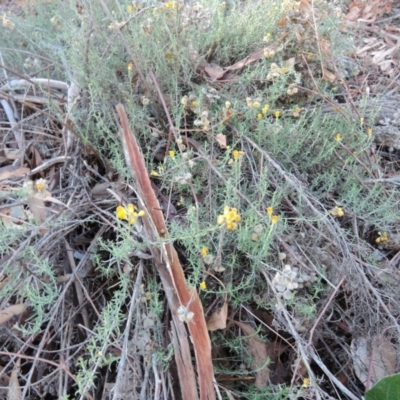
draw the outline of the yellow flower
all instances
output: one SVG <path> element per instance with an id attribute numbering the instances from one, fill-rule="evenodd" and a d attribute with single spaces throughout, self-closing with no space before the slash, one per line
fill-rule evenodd
<path id="1" fill-rule="evenodd" d="M 310 379 L 308 378 L 304 378 L 302 387 L 306 389 L 309 387 L 310 383 Z"/>
<path id="2" fill-rule="evenodd" d="M 198 104 L 198 102 L 196 101 L 192 101 L 192 106 L 197 106 Z"/>
<path id="3" fill-rule="evenodd" d="M 368 128 L 367 131 L 368 135 L 371 135 L 373 132 L 372 128 Z"/>
<path id="4" fill-rule="evenodd" d="M 262 105 L 257 101 L 256 101 L 252 103 L 252 108 L 256 109 L 260 107 Z"/>
<path id="5" fill-rule="evenodd" d="M 35 183 L 35 188 L 37 192 L 44 192 L 47 186 L 47 184 L 46 180 L 41 178 L 42 179 L 38 179 Z"/>
<path id="6" fill-rule="evenodd" d="M 278 118 L 281 116 L 281 112 L 278 110 L 274 112 L 275 117 Z"/>
<path id="7" fill-rule="evenodd" d="M 364 121 L 364 117 L 361 117 L 360 120 L 361 123 L 365 122 Z"/>
<path id="8" fill-rule="evenodd" d="M 133 70 L 133 64 L 134 63 L 130 62 L 129 61 L 128 66 L 127 68 L 129 72 Z"/>
<path id="9" fill-rule="evenodd" d="M 145 215 L 145 212 L 142 210 L 138 212 L 135 211 L 135 209 L 134 205 L 130 203 L 125 207 L 121 206 L 121 205 L 117 207 L 116 211 L 116 215 L 118 219 L 121 219 L 126 220 L 132 225 L 136 223 L 138 217 L 141 217 Z"/>
<path id="10" fill-rule="evenodd" d="M 267 209 L 267 213 L 268 215 L 272 215 L 273 213 L 273 207 L 271 206 L 270 205 Z"/>
<path id="11" fill-rule="evenodd" d="M 245 152 L 243 151 L 233 150 L 232 152 L 232 156 L 234 160 L 237 160 L 245 154 Z"/>
<path id="12" fill-rule="evenodd" d="M 265 115 L 268 111 L 270 106 L 267 104 L 266 103 L 262 109 L 262 114 L 263 114 Z"/>
<path id="13" fill-rule="evenodd" d="M 236 222 L 238 222 L 241 220 L 241 216 L 238 213 L 237 209 L 226 206 L 224 209 L 224 211 L 223 215 L 219 215 L 217 221 L 219 225 L 225 224 L 228 230 L 236 230 L 238 226 Z"/>
<path id="14" fill-rule="evenodd" d="M 155 177 L 160 175 L 154 170 L 153 169 L 150 173 L 150 175 Z"/>
<path id="15" fill-rule="evenodd" d="M 130 13 L 131 13 L 135 10 L 134 9 L 133 5 L 128 5 L 127 7 L 127 11 Z"/>
<path id="16" fill-rule="evenodd" d="M 329 211 L 330 214 L 334 216 L 341 217 L 345 215 L 344 211 L 342 207 L 335 206 L 332 210 Z"/>
<path id="17" fill-rule="evenodd" d="M 278 223 L 279 219 L 279 216 L 277 215 L 273 215 L 271 218 L 271 223 L 274 224 Z"/>
<path id="18" fill-rule="evenodd" d="M 226 101 L 225 104 L 226 109 L 229 109 L 231 106 L 231 102 L 230 101 Z"/>
<path id="19" fill-rule="evenodd" d="M 207 247 L 203 247 L 201 250 L 201 252 L 200 252 L 202 257 L 205 257 L 208 253 L 208 249 Z"/>
<path id="20" fill-rule="evenodd" d="M 260 119 L 264 118 L 263 117 L 263 115 L 264 114 L 261 113 L 257 114 L 257 118 Z"/>
<path id="21" fill-rule="evenodd" d="M 169 156 L 172 158 L 176 157 L 175 156 L 175 151 L 171 150 L 169 152 Z"/>
<path id="22" fill-rule="evenodd" d="M 271 37 L 271 33 L 269 32 L 264 36 L 263 40 L 268 43 L 269 42 Z"/>
<path id="23" fill-rule="evenodd" d="M 205 281 L 202 281 L 199 286 L 200 286 L 201 291 L 202 290 L 205 290 L 207 287 L 207 285 Z"/>
<path id="24" fill-rule="evenodd" d="M 339 133 L 337 133 L 336 136 L 336 141 L 341 142 L 342 140 L 342 135 Z"/>
<path id="25" fill-rule="evenodd" d="M 168 9 L 169 10 L 177 10 L 181 8 L 182 6 L 176 1 L 170 1 L 166 3 L 164 3 L 164 7 Z"/>
<path id="26" fill-rule="evenodd" d="M 379 236 L 375 241 L 377 243 L 383 243 L 388 241 L 389 240 L 387 232 L 378 232 Z"/>

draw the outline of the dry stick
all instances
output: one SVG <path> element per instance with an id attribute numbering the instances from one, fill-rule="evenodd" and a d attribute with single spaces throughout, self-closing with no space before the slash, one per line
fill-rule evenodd
<path id="1" fill-rule="evenodd" d="M 291 332 L 295 339 L 298 346 L 301 358 L 306 367 L 309 374 L 315 382 L 315 377 L 308 361 L 309 355 L 335 384 L 338 388 L 352 400 L 358 400 L 360 399 L 356 396 L 348 389 L 332 374 L 319 357 L 315 352 L 312 346 L 308 345 L 307 352 L 302 344 L 302 340 L 300 336 L 295 329 L 291 321 L 290 316 L 287 310 L 280 300 L 279 296 L 276 296 L 276 298 Z M 261 270 L 261 271 L 272 290 L 275 292 L 272 283 L 269 278 L 265 271 Z"/>
<path id="2" fill-rule="evenodd" d="M 116 381 L 114 388 L 113 400 L 116 400 L 122 398 L 121 391 L 121 386 L 126 382 L 123 382 L 123 378 L 125 370 L 125 365 L 127 357 L 129 340 L 129 334 L 133 317 L 133 313 L 136 306 L 137 308 L 137 299 L 140 286 L 143 276 L 143 261 L 141 260 L 140 262 L 136 280 L 133 293 L 131 297 L 131 302 L 128 316 L 124 333 L 124 338 L 123 347 L 121 353 L 121 357 L 118 365 L 118 369 Z"/>
<path id="3" fill-rule="evenodd" d="M 311 347 L 312 343 L 312 339 L 316 328 L 323 315 L 324 315 L 328 307 L 331 303 L 340 287 L 342 286 L 346 279 L 347 278 L 343 277 L 338 284 L 335 289 L 332 293 L 326 304 L 322 310 L 319 314 L 310 331 L 310 335 L 308 343 Z"/>
<path id="4" fill-rule="evenodd" d="M 122 129 L 121 133 L 127 162 L 133 173 L 138 185 L 138 190 L 148 214 L 143 217 L 143 221 L 146 233 L 149 239 L 154 242 L 164 238 L 161 248 L 155 246 L 151 247 L 155 263 L 163 283 L 175 326 L 178 332 L 177 339 L 180 343 L 181 349 L 176 349 L 177 362 L 183 399 L 198 399 L 195 377 L 190 360 L 190 354 L 187 336 L 183 324 L 179 322 L 178 309 L 184 307 L 193 314 L 193 318 L 187 321 L 192 343 L 195 351 L 201 400 L 215 400 L 215 395 L 213 385 L 214 378 L 213 373 L 213 366 L 211 356 L 211 344 L 207 329 L 202 306 L 196 289 L 190 290 L 188 286 L 176 251 L 168 237 L 168 232 L 160 206 L 150 181 L 141 151 L 131 130 L 123 105 L 119 104 L 116 108 L 121 121 Z M 183 356 L 179 355 L 183 351 Z"/>

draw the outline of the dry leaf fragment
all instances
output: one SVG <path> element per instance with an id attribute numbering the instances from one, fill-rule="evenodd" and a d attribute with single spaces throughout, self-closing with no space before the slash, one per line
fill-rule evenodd
<path id="1" fill-rule="evenodd" d="M 26 304 L 22 303 L 23 304 L 18 304 L 10 306 L 5 309 L 0 311 L 0 324 L 2 324 L 6 322 L 12 318 L 13 317 L 21 314 L 26 310 L 27 306 Z"/>
<path id="2" fill-rule="evenodd" d="M 353 362 L 354 370 L 357 376 L 364 385 L 372 386 L 381 379 L 396 372 L 396 352 L 393 346 L 389 340 L 382 336 L 378 335 L 369 340 L 365 337 L 360 337 L 353 339 L 351 346 L 351 350 L 353 357 Z"/>
<path id="3" fill-rule="evenodd" d="M 11 374 L 9 382 L 9 387 L 7 395 L 7 400 L 21 400 L 22 398 L 22 393 L 18 378 L 20 371 L 20 366 L 21 360 L 22 359 L 18 358 L 14 367 Z"/>
<path id="4" fill-rule="evenodd" d="M 333 83 L 335 81 L 336 77 L 334 74 L 324 67 L 323 68 L 323 79 L 328 82 Z"/>
<path id="5" fill-rule="evenodd" d="M 247 324 L 240 322 L 234 321 L 234 323 L 240 327 L 247 336 L 245 339 L 247 343 L 248 347 L 248 351 L 252 359 L 251 367 L 255 372 L 256 376 L 255 383 L 256 388 L 263 388 L 269 383 L 270 379 L 270 372 L 268 366 L 266 365 L 269 357 L 266 344 L 261 341 L 258 336 L 256 332 L 252 327 Z"/>
<path id="6" fill-rule="evenodd" d="M 210 317 L 207 322 L 207 328 L 209 331 L 213 331 L 226 328 L 226 324 L 228 309 L 228 305 L 225 301 L 221 309 L 213 313 Z"/>
<path id="7" fill-rule="evenodd" d="M 227 146 L 226 135 L 220 133 L 215 136 L 215 138 L 219 144 L 222 149 L 225 149 Z"/>
<path id="8" fill-rule="evenodd" d="M 1 167 L 0 170 L 0 180 L 4 180 L 17 177 L 22 177 L 29 173 L 31 168 L 12 166 L 14 165 L 7 165 L 9 166 Z"/>
<path id="9" fill-rule="evenodd" d="M 214 63 L 210 63 L 206 65 L 204 69 L 206 73 L 210 76 L 211 80 L 217 80 L 221 78 L 224 74 L 225 72 L 223 68 L 218 65 Z"/>

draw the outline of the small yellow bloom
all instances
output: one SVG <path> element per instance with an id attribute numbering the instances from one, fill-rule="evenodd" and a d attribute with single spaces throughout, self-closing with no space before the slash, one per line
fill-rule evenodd
<path id="1" fill-rule="evenodd" d="M 257 101 L 256 101 L 252 103 L 252 108 L 256 109 L 260 107 L 262 105 Z"/>
<path id="2" fill-rule="evenodd" d="M 133 13 L 134 9 L 133 5 L 129 5 L 127 6 L 127 10 L 129 13 Z"/>
<path id="3" fill-rule="evenodd" d="M 130 203 L 126 207 L 119 205 L 116 210 L 116 215 L 118 219 L 121 219 L 126 220 L 132 225 L 136 223 L 138 217 L 141 217 L 145 215 L 145 212 L 142 210 L 138 212 L 135 211 L 135 209 L 134 205 Z"/>
<path id="4" fill-rule="evenodd" d="M 336 136 L 336 141 L 341 142 L 342 140 L 342 135 L 339 133 L 337 133 Z"/>
<path id="5" fill-rule="evenodd" d="M 202 281 L 199 286 L 200 286 L 201 291 L 202 290 L 205 290 L 207 287 L 207 285 L 205 281 Z"/>
<path id="6" fill-rule="evenodd" d="M 226 101 L 225 104 L 226 109 L 229 109 L 231 106 L 231 102 L 230 101 Z"/>
<path id="7" fill-rule="evenodd" d="M 273 207 L 271 206 L 270 205 L 267 209 L 267 213 L 268 215 L 272 215 L 273 213 Z"/>
<path id="8" fill-rule="evenodd" d="M 198 105 L 198 101 L 192 101 L 192 106 L 197 106 Z"/>
<path id="9" fill-rule="evenodd" d="M 281 112 L 277 110 L 277 111 L 274 112 L 275 117 L 278 118 L 281 116 Z"/>
<path id="10" fill-rule="evenodd" d="M 273 215 L 271 218 L 271 223 L 274 224 L 278 223 L 279 219 L 279 216 L 277 215 Z"/>
<path id="11" fill-rule="evenodd" d="M 264 36 L 263 40 L 267 43 L 270 41 L 271 37 L 271 33 L 269 32 Z"/>
<path id="12" fill-rule="evenodd" d="M 262 113 L 258 113 L 260 114 L 257 114 L 257 118 L 261 120 L 263 118 L 263 114 Z"/>
<path id="13" fill-rule="evenodd" d="M 341 207 L 335 206 L 331 211 L 330 209 L 329 213 L 334 216 L 341 217 L 343 217 L 345 213 L 344 212 L 343 208 Z"/>
<path id="14" fill-rule="evenodd" d="M 169 152 L 169 156 L 172 158 L 176 157 L 175 156 L 175 151 L 171 150 Z"/>
<path id="15" fill-rule="evenodd" d="M 129 61 L 128 66 L 127 68 L 130 73 L 133 69 L 133 64 L 134 63 L 130 62 Z"/>
<path id="16" fill-rule="evenodd" d="M 365 122 L 364 121 L 364 117 L 361 117 L 360 120 L 361 123 Z"/>
<path id="17" fill-rule="evenodd" d="M 309 387 L 310 383 L 310 379 L 308 378 L 304 378 L 302 387 L 306 389 Z"/>
<path id="18" fill-rule="evenodd" d="M 154 170 L 153 169 L 150 173 L 150 175 L 156 177 L 160 175 Z"/>
<path id="19" fill-rule="evenodd" d="M 207 247 L 203 247 L 201 250 L 201 252 L 200 252 L 202 257 L 205 257 L 208 253 L 208 249 Z"/>
<path id="20" fill-rule="evenodd" d="M 267 114 L 268 111 L 270 106 L 267 104 L 266 103 L 262 109 L 262 114 L 265 114 L 263 115 Z"/>
<path id="21" fill-rule="evenodd" d="M 220 225 L 225 224 L 228 230 L 236 230 L 238 226 L 236 222 L 237 222 L 241 221 L 241 217 L 238 213 L 237 209 L 226 206 L 224 209 L 224 211 L 223 215 L 219 215 L 217 219 L 217 223 Z"/>
<path id="22" fill-rule="evenodd" d="M 245 154 L 245 152 L 243 151 L 233 150 L 232 152 L 232 156 L 234 160 L 237 160 Z"/>
<path id="23" fill-rule="evenodd" d="M 372 128 L 368 128 L 367 131 L 368 135 L 371 135 L 373 133 L 373 129 Z"/>
<path id="24" fill-rule="evenodd" d="M 47 186 L 47 183 L 45 179 L 41 178 L 42 179 L 38 179 L 35 183 L 35 188 L 37 192 L 44 192 Z"/>
<path id="25" fill-rule="evenodd" d="M 389 240 L 387 232 L 378 232 L 379 236 L 378 237 L 375 241 L 377 243 L 383 243 L 388 241 Z"/>

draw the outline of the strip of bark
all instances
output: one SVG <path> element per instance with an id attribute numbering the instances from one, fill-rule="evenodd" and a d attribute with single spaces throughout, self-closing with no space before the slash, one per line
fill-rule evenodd
<path id="1" fill-rule="evenodd" d="M 162 246 L 152 246 L 151 250 L 164 287 L 176 330 L 180 348 L 175 349 L 175 353 L 183 399 L 197 399 L 198 397 L 193 369 L 190 359 L 189 341 L 183 324 L 179 318 L 183 309 L 194 316 L 186 320 L 195 352 L 198 376 L 198 382 L 201 400 L 215 400 L 213 366 L 211 356 L 211 344 L 205 321 L 203 309 L 196 289 L 188 286 L 176 251 L 172 243 L 168 240 L 168 232 L 160 206 L 148 175 L 144 160 L 135 137 L 131 131 L 126 113 L 123 105 L 119 104 L 116 108 L 122 125 L 122 139 L 127 162 L 137 182 L 137 189 L 143 201 L 147 213 L 143 220 L 145 231 L 151 241 L 162 241 Z"/>

